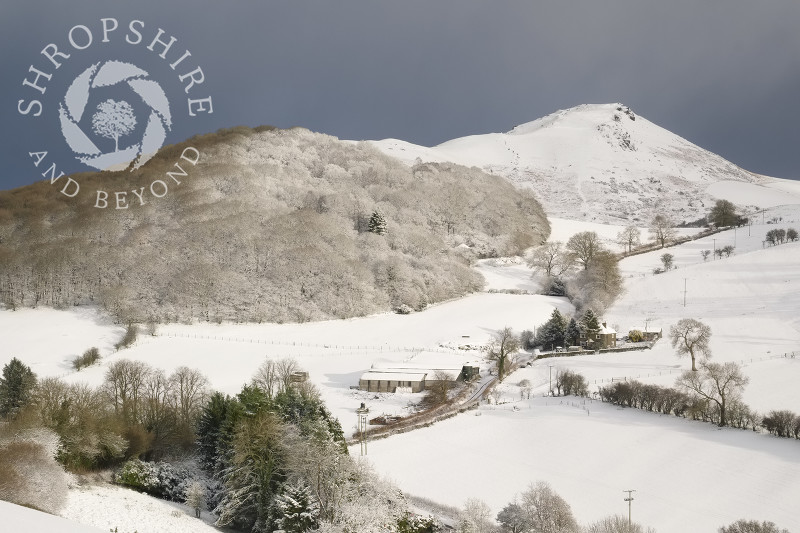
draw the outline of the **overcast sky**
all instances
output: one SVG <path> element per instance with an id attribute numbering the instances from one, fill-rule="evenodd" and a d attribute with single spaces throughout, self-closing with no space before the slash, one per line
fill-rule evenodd
<path id="1" fill-rule="evenodd" d="M 560 109 L 586 103 L 622 102 L 648 119 L 751 171 L 786 178 L 800 178 L 800 114 L 797 101 L 800 89 L 800 1 L 581 1 L 365 0 L 361 1 L 181 0 L 96 1 L 4 0 L 0 10 L 0 111 L 2 130 L 0 189 L 11 189 L 43 178 L 27 153 L 41 150 L 65 172 L 85 170 L 66 145 L 59 126 L 58 107 L 71 81 L 92 64 L 112 59 L 128 61 L 147 71 L 167 92 L 174 123 L 166 142 L 179 142 L 192 135 L 237 125 L 301 126 L 347 139 L 397 138 L 429 146 L 463 135 L 502 131 Z M 212 97 L 214 114 L 188 117 L 185 92 L 177 76 L 199 66 L 207 81 L 191 89 L 189 97 Z M 146 48 L 159 28 L 178 39 L 164 61 Z M 22 85 L 31 64 L 51 75 L 44 95 Z M 91 29 L 94 41 L 86 50 L 74 50 L 68 40 L 69 29 L 79 24 Z M 71 55 L 57 70 L 39 52 L 50 42 Z M 130 20 L 144 21 L 142 44 L 134 45 L 124 42 Z M 17 104 L 38 98 L 45 104 L 41 117 L 19 114 Z M 101 18 L 117 18 L 120 27 L 103 44 Z M 188 49 L 193 54 L 172 72 L 168 65 Z"/>

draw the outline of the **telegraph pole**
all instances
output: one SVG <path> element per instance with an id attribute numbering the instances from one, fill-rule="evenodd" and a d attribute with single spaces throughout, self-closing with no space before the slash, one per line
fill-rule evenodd
<path id="1" fill-rule="evenodd" d="M 684 278 L 684 282 L 683 301 L 683 306 L 686 307 L 686 303 L 687 285 L 687 278 Z"/>
<path id="2" fill-rule="evenodd" d="M 631 516 L 631 508 L 632 502 L 634 499 L 632 496 L 632 492 L 635 492 L 635 490 L 623 490 L 623 492 L 627 492 L 628 493 L 628 497 L 623 500 L 627 501 L 629 505 L 629 527 L 632 523 Z"/>
<path id="3" fill-rule="evenodd" d="M 369 407 L 368 409 L 362 401 L 360 408 L 356 409 L 356 412 L 358 416 L 358 430 L 361 449 L 361 455 L 367 455 L 367 437 L 366 433 L 368 420 Z"/>

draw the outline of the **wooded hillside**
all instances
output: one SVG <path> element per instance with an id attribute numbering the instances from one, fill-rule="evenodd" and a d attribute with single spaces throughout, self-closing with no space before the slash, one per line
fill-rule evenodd
<path id="1" fill-rule="evenodd" d="M 420 164 L 410 168 L 364 143 L 352 143 L 302 129 L 280 130 L 265 127 L 227 129 L 165 148 L 137 172 L 89 173 L 72 176 L 84 191 L 109 190 L 109 209 L 96 209 L 94 196 L 67 198 L 47 181 L 0 193 L 0 300 L 7 306 L 102 304 L 121 321 L 174 321 L 190 319 L 281 322 L 353 317 L 404 306 L 414 309 L 481 289 L 482 279 L 468 265 L 476 257 L 516 253 L 547 238 L 550 229 L 541 207 L 531 194 L 517 190 L 505 180 L 452 164 Z M 164 179 L 171 187 L 165 198 L 145 197 L 145 205 L 128 193 L 128 210 L 115 210 L 113 191 L 147 187 L 155 179 Z M 179 161 L 188 174 L 178 186 L 165 176 Z M 195 147 L 201 155 L 196 167 L 179 159 L 186 146 Z M 370 221 L 376 211 L 384 222 L 381 232 Z"/>

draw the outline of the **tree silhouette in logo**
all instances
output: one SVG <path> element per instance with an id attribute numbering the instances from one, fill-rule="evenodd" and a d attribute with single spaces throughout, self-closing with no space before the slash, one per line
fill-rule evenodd
<path id="1" fill-rule="evenodd" d="M 116 101 L 112 99 L 108 99 L 97 106 L 98 111 L 92 116 L 92 128 L 95 133 L 104 137 L 115 140 L 115 152 L 119 151 L 119 138 L 129 134 L 133 131 L 137 121 L 132 108 L 126 101 Z"/>

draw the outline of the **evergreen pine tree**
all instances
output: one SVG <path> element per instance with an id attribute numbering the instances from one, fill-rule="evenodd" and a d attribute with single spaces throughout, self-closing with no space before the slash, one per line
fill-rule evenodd
<path id="1" fill-rule="evenodd" d="M 317 529 L 320 511 L 319 506 L 313 496 L 309 487 L 301 481 L 296 484 L 285 485 L 283 493 L 277 496 L 275 502 L 277 510 L 277 524 L 279 528 L 287 533 L 303 533 Z"/>
<path id="2" fill-rule="evenodd" d="M 204 407 L 201 414 L 197 430 L 197 444 L 200 456 L 200 464 L 209 474 L 213 474 L 221 465 L 219 460 L 222 449 L 228 447 L 233 437 L 232 433 L 233 425 L 229 419 L 234 418 L 233 412 L 235 400 L 216 391 Z"/>
<path id="3" fill-rule="evenodd" d="M 3 367 L 2 374 L 0 378 L 0 416 L 7 417 L 16 415 L 30 400 L 32 392 L 36 384 L 36 376 L 29 367 L 16 358 L 12 358 L 10 362 Z"/>
<path id="4" fill-rule="evenodd" d="M 376 209 L 372 214 L 368 224 L 368 231 L 374 233 L 378 235 L 384 235 L 386 232 L 386 223 L 384 218 Z"/>
<path id="5" fill-rule="evenodd" d="M 566 334 L 566 345 L 572 346 L 579 345 L 580 341 L 580 329 L 574 317 L 571 318 L 567 327 Z"/>
<path id="6" fill-rule="evenodd" d="M 565 342 L 567 328 L 568 322 L 558 309 L 554 309 L 549 320 L 543 325 L 539 329 L 535 343 L 542 346 L 546 349 L 552 349 L 558 346 L 563 346 Z"/>
<path id="7" fill-rule="evenodd" d="M 596 341 L 601 330 L 600 324 L 598 318 L 591 309 L 587 309 L 581 320 L 581 327 L 585 333 L 586 337 L 591 344 Z"/>

